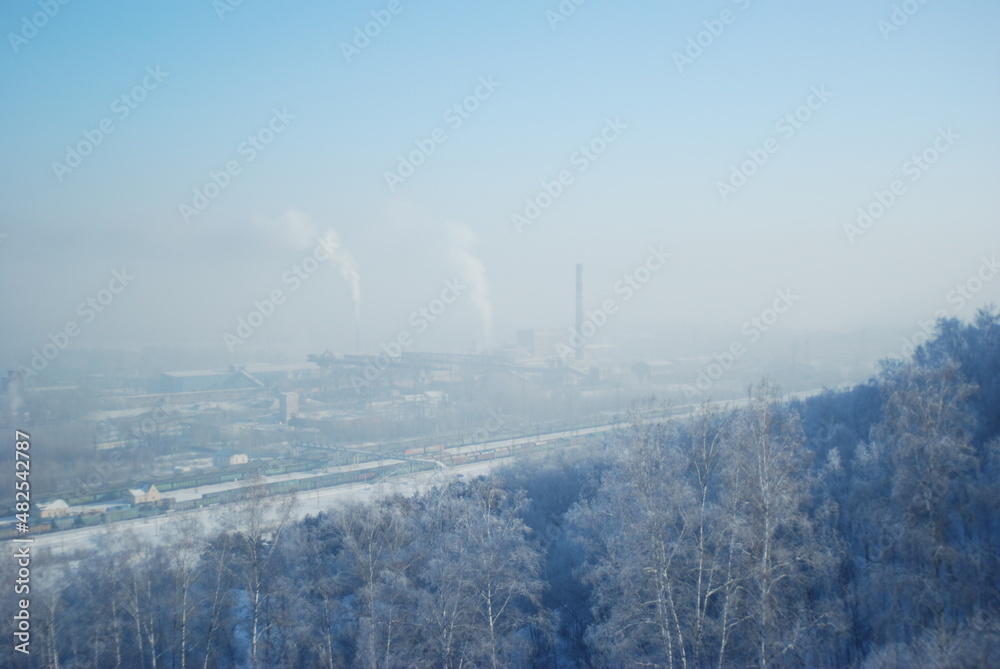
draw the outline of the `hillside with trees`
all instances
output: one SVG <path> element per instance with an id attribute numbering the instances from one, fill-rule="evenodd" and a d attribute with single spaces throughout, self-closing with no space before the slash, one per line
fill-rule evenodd
<path id="1" fill-rule="evenodd" d="M 225 514 L 222 531 L 207 532 L 192 521 L 162 544 L 146 544 L 112 528 L 98 553 L 79 560 L 35 562 L 32 615 L 38 636 L 30 662 L 39 667 L 526 667 L 1000 667 L 1000 315 L 984 310 L 970 323 L 942 319 L 933 338 L 907 360 L 884 361 L 879 375 L 862 385 L 786 403 L 767 378 L 748 390 L 746 401 L 724 406 L 708 403 L 672 421 L 649 420 L 656 401 L 632 408 L 625 426 L 599 448 L 578 448 L 512 464 L 488 477 L 450 483 L 410 497 L 387 497 L 292 521 L 289 504 L 264 497 L 254 485 Z M 2 621 L 3 634 L 12 637 L 12 620 Z"/>

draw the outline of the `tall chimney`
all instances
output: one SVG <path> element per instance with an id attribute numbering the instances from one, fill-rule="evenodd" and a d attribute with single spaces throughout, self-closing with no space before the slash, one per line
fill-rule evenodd
<path id="1" fill-rule="evenodd" d="M 577 336 L 581 338 L 581 343 L 576 352 L 576 359 L 581 360 L 584 356 L 584 347 L 582 341 L 582 328 L 584 315 L 583 302 L 583 264 L 576 264 L 576 314 L 575 321 Z"/>

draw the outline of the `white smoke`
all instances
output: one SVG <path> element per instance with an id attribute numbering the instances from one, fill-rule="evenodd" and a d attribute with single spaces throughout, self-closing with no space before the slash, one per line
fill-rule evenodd
<path id="1" fill-rule="evenodd" d="M 492 335 L 492 305 L 489 298 L 489 287 L 484 263 L 470 251 L 477 243 L 477 238 L 473 230 L 463 224 L 447 224 L 451 239 L 448 253 L 450 263 L 468 285 L 467 293 L 462 298 L 469 301 L 478 314 L 484 338 L 484 344 L 488 345 Z"/>
<path id="2" fill-rule="evenodd" d="M 352 300 L 354 304 L 354 313 L 356 322 L 360 320 L 361 295 L 360 278 L 357 268 L 357 264 L 352 254 L 342 248 L 340 239 L 335 230 L 329 228 L 324 236 L 330 246 L 337 246 L 332 255 L 332 259 L 337 265 L 340 274 L 350 287 Z"/>
<path id="3" fill-rule="evenodd" d="M 356 322 L 360 320 L 361 297 L 360 276 L 355 259 L 351 253 L 344 249 L 340 238 L 336 231 L 330 227 L 323 236 L 326 241 L 326 246 L 331 249 L 331 259 L 336 266 L 341 276 L 349 286 L 354 307 L 354 314 Z M 318 229 L 310 214 L 297 210 L 288 210 L 275 226 L 278 234 L 286 243 L 300 249 L 307 249 L 316 244 L 319 238 Z"/>

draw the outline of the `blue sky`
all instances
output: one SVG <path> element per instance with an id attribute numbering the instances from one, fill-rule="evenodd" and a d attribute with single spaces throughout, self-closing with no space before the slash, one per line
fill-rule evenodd
<path id="1" fill-rule="evenodd" d="M 432 299 L 457 271 L 480 271 L 493 317 L 487 333 L 476 300 L 459 301 L 416 348 L 458 348 L 511 341 L 517 328 L 565 326 L 572 318 L 572 267 L 584 262 L 589 300 L 597 305 L 619 278 L 642 262 L 650 245 L 665 245 L 673 254 L 672 263 L 617 315 L 612 333 L 647 324 L 690 324 L 730 331 L 765 306 L 776 288 L 789 287 L 803 296 L 786 327 L 804 329 L 905 328 L 947 306 L 946 295 L 1000 247 L 994 181 L 998 167 L 1000 100 L 1000 7 L 995 3 L 929 0 L 885 39 L 878 26 L 901 2 L 586 2 L 553 28 L 546 16 L 558 1 L 409 3 L 348 63 L 340 47 L 390 2 L 243 2 L 220 17 L 211 0 L 182 3 L 68 2 L 15 51 L 10 40 L 39 9 L 39 2 L 9 2 L 0 10 L 3 156 L 0 169 L 0 280 L 4 284 L 1 362 L 13 365 L 76 315 L 77 305 L 106 285 L 112 269 L 127 267 L 138 277 L 77 339 L 73 345 L 164 343 L 222 345 L 222 335 L 313 248 L 288 235 L 289 211 L 305 213 L 319 232 L 334 228 L 356 262 L 362 285 L 362 329 L 367 349 L 394 337 L 413 310 Z M 350 289 L 333 267 L 324 267 L 253 335 L 252 346 L 288 346 L 297 351 L 351 348 L 354 336 Z M 530 227 L 517 234 L 510 217 L 570 163 L 577 148 L 598 136 L 609 117 L 628 127 Z M 849 244 L 843 228 L 896 179 L 906 180 L 906 192 L 872 228 Z M 391 193 L 383 174 L 439 127 L 448 135 L 412 176 Z M 186 223 L 177 209 L 232 159 L 242 167 L 206 210 Z M 771 137 L 781 148 L 726 202 L 716 184 Z M 902 176 L 902 165 L 948 127 L 960 137 L 917 182 Z M 108 117 L 115 127 L 78 167 L 58 180 L 51 165 Z M 244 163 L 240 143 L 266 126 L 277 108 L 295 116 L 252 163 Z M 777 133 L 775 122 L 805 103 L 815 86 L 833 94 L 790 139 Z M 482 76 L 501 84 L 456 130 L 442 120 L 445 111 L 474 92 Z M 725 10 L 733 19 L 681 73 L 673 57 Z M 149 66 L 169 74 L 123 120 L 111 109 L 113 101 L 141 84 Z M 966 310 L 1000 298 L 999 281 L 986 284 Z M 464 245 L 456 261 L 456 228 L 473 233 L 477 243 Z"/>

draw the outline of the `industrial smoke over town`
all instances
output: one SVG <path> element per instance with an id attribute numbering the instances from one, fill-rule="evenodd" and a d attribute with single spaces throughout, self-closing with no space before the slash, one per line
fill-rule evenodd
<path id="1" fill-rule="evenodd" d="M 0 9 L 3 159 L 0 163 L 0 511 L 0 667 L 411 667 L 932 668 L 1000 666 L 1000 243 L 994 184 L 1000 153 L 1000 6 L 968 0 L 658 3 L 563 0 L 413 3 L 408 0 L 153 3 L 14 0 Z"/>

